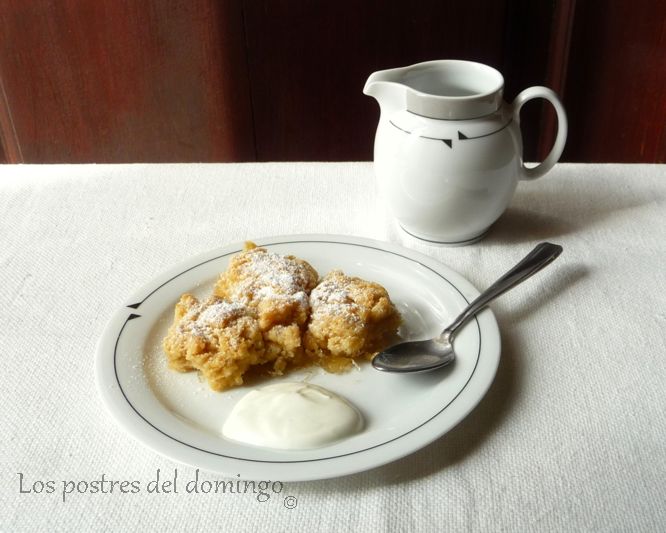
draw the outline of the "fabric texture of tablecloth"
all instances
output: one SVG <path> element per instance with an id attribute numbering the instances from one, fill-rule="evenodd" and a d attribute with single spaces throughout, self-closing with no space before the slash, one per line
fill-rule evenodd
<path id="1" fill-rule="evenodd" d="M 0 166 L 0 340 L 1 440 L 0 531 L 349 531 L 665 531 L 666 521 L 666 166 L 561 164 L 540 181 L 521 183 L 510 207 L 481 243 L 461 248 L 437 248 L 402 235 L 378 199 L 370 163 L 275 163 L 271 164 Z M 96 392 L 93 363 L 96 342 L 110 317 L 131 293 L 163 271 L 197 253 L 246 239 L 298 233 L 330 233 L 360 236 L 398 243 L 441 260 L 482 290 L 543 239 L 562 244 L 565 251 L 554 265 L 492 304 L 502 335 L 502 355 L 497 377 L 481 404 L 449 434 L 409 457 L 377 469 L 339 479 L 285 484 L 281 493 L 261 503 L 251 494 L 206 494 L 106 493 L 74 490 L 62 500 L 63 483 L 99 480 L 138 481 L 144 488 L 159 468 L 165 477 L 177 469 L 180 480 L 193 480 L 196 469 L 171 462 L 133 440 L 108 416 Z M 203 479 L 219 479 L 215 474 L 199 472 Z"/>

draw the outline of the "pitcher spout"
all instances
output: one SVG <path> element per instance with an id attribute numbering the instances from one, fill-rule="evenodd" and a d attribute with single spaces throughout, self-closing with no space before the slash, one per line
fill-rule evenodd
<path id="1" fill-rule="evenodd" d="M 406 88 L 404 84 L 400 82 L 403 68 L 378 71 L 373 73 L 367 80 L 363 89 L 363 93 L 376 99 L 379 104 L 382 114 L 388 114 L 405 109 L 406 101 Z"/>

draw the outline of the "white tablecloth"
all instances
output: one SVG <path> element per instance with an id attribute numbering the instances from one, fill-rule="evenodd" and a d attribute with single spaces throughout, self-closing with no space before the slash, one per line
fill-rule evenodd
<path id="1" fill-rule="evenodd" d="M 456 531 L 665 531 L 666 525 L 666 166 L 561 164 L 541 181 L 520 184 L 512 205 L 483 241 L 464 248 L 436 248 L 403 237 L 377 199 L 370 163 L 297 163 L 287 164 L 0 166 L 0 392 L 1 454 L 0 531 L 322 530 Z M 192 255 L 239 240 L 293 233 L 349 234 L 396 242 L 433 256 L 464 275 L 479 288 L 485 288 L 542 239 L 562 244 L 565 252 L 553 266 L 492 304 L 502 332 L 502 357 L 495 383 L 477 408 L 451 432 L 418 453 L 378 469 L 334 480 L 285 484 L 282 493 L 263 503 L 250 494 L 225 494 L 72 493 L 62 502 L 62 481 L 136 480 L 144 487 L 159 469 L 167 476 L 177 467 L 180 480 L 193 479 L 196 469 L 173 463 L 132 440 L 107 414 L 96 393 L 93 368 L 95 344 L 109 318 L 131 293 L 161 272 Z M 285 508 L 285 496 L 294 496 L 295 509 Z"/>

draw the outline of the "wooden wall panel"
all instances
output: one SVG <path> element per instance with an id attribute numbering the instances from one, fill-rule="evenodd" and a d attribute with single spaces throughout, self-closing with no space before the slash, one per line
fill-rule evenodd
<path id="1" fill-rule="evenodd" d="M 507 18 L 505 25 L 505 38 L 506 46 L 503 72 L 505 79 L 505 99 L 510 103 L 520 91 L 535 85 L 546 85 L 560 94 L 562 90 L 549 75 L 549 69 L 553 61 L 557 59 L 551 45 L 559 30 L 554 21 L 560 2 L 535 2 L 531 0 L 509 0 Z M 541 161 L 547 152 L 540 148 L 543 138 L 549 135 L 552 127 L 550 106 L 539 100 L 531 100 L 521 110 L 521 129 L 524 147 L 523 152 L 524 159 L 528 161 Z M 548 148 L 553 144 L 551 139 Z"/>
<path id="2" fill-rule="evenodd" d="M 620 1 L 589 0 L 577 2 L 570 53 L 565 99 L 570 121 L 570 136 L 564 156 L 569 161 L 644 162 L 666 163 L 666 3 L 647 0 Z"/>
<path id="3" fill-rule="evenodd" d="M 0 162 L 102 162 L 303 160 L 369 160 L 379 111 L 376 102 L 360 92 L 368 75 L 375 70 L 446 57 L 487 62 L 505 74 L 507 101 L 528 85 L 545 84 L 562 95 L 570 120 L 570 133 L 563 161 L 630 161 L 663 162 L 666 158 L 666 3 L 643 0 L 556 0 L 549 2 L 518 0 L 483 1 L 421 0 L 415 3 L 379 0 L 127 0 L 106 1 L 68 0 L 4 0 L 0 8 Z M 555 118 L 548 105 L 530 101 L 524 109 L 522 121 L 526 160 L 541 160 L 552 144 Z"/>
<path id="4" fill-rule="evenodd" d="M 272 0 L 247 0 L 244 2 L 249 66 L 258 160 L 367 160 L 372 158 L 372 146 L 379 113 L 376 102 L 361 93 L 366 79 L 374 70 L 407 65 L 426 60 L 452 58 L 476 60 L 502 68 L 505 55 L 506 2 L 430 0 L 415 3 L 376 1 L 339 0 L 335 2 Z"/>
<path id="5" fill-rule="evenodd" d="M 254 158 L 250 102 L 243 42 L 240 0 L 220 2 L 213 0 L 90 1 L 86 0 L 4 0 L 0 13 L 0 73 L 8 103 L 13 130 L 1 122 L 4 147 L 16 145 L 23 160 L 30 162 L 108 162 L 246 160 Z"/>
<path id="6" fill-rule="evenodd" d="M 18 142 L 9 105 L 4 88 L 2 76 L 0 71 L 0 163 L 16 163 L 23 162 L 23 159 Z"/>

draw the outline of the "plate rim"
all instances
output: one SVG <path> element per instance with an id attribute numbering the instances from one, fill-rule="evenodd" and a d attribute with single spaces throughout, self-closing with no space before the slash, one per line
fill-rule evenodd
<path id="1" fill-rule="evenodd" d="M 456 402 L 472 379 L 479 364 L 479 360 L 462 388 L 442 409 L 418 426 L 399 436 L 361 450 L 329 457 L 283 461 L 261 460 L 227 456 L 185 443 L 157 428 L 137 410 L 126 396 L 117 373 L 115 355 L 122 332 L 129 321 L 140 316 L 134 312 L 153 294 L 182 274 L 201 265 L 240 252 L 245 241 L 237 241 L 190 257 L 161 272 L 129 295 L 129 302 L 115 311 L 98 340 L 95 352 L 95 378 L 98 392 L 107 411 L 118 425 L 135 440 L 168 459 L 231 477 L 232 464 L 228 468 L 213 463 L 239 462 L 283 471 L 280 479 L 286 481 L 305 481 L 338 477 L 372 469 L 408 456 L 448 433 L 468 415 L 483 399 L 495 378 L 500 359 L 501 343 L 499 328 L 491 310 L 487 309 L 476 315 L 479 339 L 478 359 L 481 355 L 484 336 L 495 337 L 496 349 L 485 355 L 490 357 L 485 376 L 477 386 L 477 392 L 463 404 L 463 409 L 440 430 L 436 431 L 401 450 L 394 451 L 372 461 L 349 461 L 348 457 L 372 453 L 378 446 L 394 447 L 395 441 L 413 434 L 429 424 Z M 358 236 L 331 234 L 292 234 L 251 239 L 259 246 L 264 246 L 294 243 L 310 243 L 357 245 L 396 255 L 402 258 L 422 265 L 441 277 L 467 301 L 480 293 L 469 281 L 456 271 L 435 258 L 398 244 Z M 326 472 L 310 473 L 286 470 L 297 465 L 311 465 L 319 461 L 321 465 L 328 462 L 349 463 Z M 111 386 L 103 382 L 108 375 L 108 347 L 112 339 L 114 347 L 112 351 L 113 366 L 116 382 Z M 213 455 L 206 462 L 199 454 Z M 178 449 L 183 446 L 191 449 L 188 454 Z M 118 389 L 122 395 L 122 402 L 118 404 Z M 160 442 L 165 438 L 172 442 Z M 155 439 L 154 431 L 160 434 Z"/>

